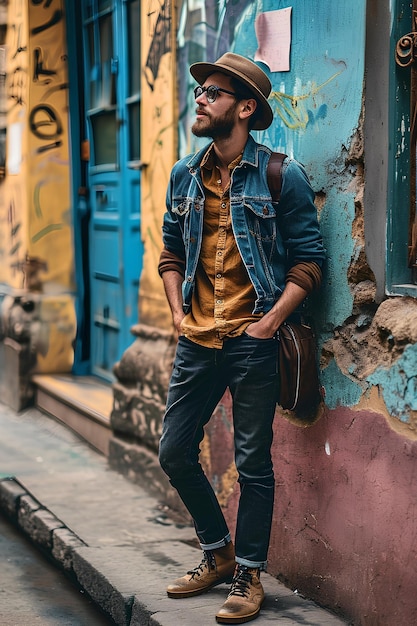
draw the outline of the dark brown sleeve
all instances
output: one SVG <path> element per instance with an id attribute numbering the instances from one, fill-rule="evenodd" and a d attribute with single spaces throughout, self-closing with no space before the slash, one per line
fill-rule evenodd
<path id="1" fill-rule="evenodd" d="M 300 262 L 293 266 L 288 272 L 286 278 L 286 282 L 291 282 L 296 284 L 305 290 L 309 294 L 320 287 L 322 278 L 322 271 L 319 265 L 314 262 Z"/>
<path id="2" fill-rule="evenodd" d="M 185 273 L 185 263 L 183 259 L 181 259 L 171 252 L 164 247 L 161 253 L 158 266 L 158 272 L 160 276 L 166 271 L 175 271 L 179 272 L 183 277 Z"/>

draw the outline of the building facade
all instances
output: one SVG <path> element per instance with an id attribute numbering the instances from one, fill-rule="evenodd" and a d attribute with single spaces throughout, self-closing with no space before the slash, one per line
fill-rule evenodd
<path id="1" fill-rule="evenodd" d="M 295 589 L 362 625 L 410 624 L 417 621 L 414 587 L 417 556 L 417 489 L 414 478 L 417 464 L 417 231 L 415 225 L 415 90 L 416 2 L 353 0 L 349 3 L 258 0 L 178 0 L 81 0 L 3 0 L 0 4 L 0 266 L 1 301 L 0 386 L 4 399 L 20 408 L 31 400 L 33 373 L 90 373 L 113 384 L 112 440 L 109 461 L 117 469 L 142 476 L 141 458 L 151 459 L 157 449 L 173 351 L 171 319 L 157 270 L 166 184 L 173 161 L 200 146 L 189 130 L 194 113 L 193 82 L 187 68 L 195 61 L 213 60 L 230 50 L 257 60 L 271 77 L 274 121 L 268 130 L 254 133 L 256 139 L 303 162 L 313 185 L 327 257 L 323 285 L 307 306 L 316 331 L 325 404 L 315 424 L 307 427 L 277 408 L 273 454 L 276 476 L 276 504 L 268 570 Z M 233 432 L 229 398 L 226 394 L 209 426 L 201 454 L 233 529 L 238 497 L 233 459 Z M 157 470 L 148 474 L 158 484 Z"/>

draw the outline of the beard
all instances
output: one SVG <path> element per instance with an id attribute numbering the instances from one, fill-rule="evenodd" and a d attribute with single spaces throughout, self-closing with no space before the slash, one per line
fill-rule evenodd
<path id="1" fill-rule="evenodd" d="M 192 133 L 197 137 L 208 137 L 214 140 L 229 138 L 235 125 L 235 114 L 237 103 L 234 103 L 231 107 L 220 116 L 216 117 L 212 117 L 209 113 L 206 113 L 203 118 L 195 121 L 191 129 Z"/>

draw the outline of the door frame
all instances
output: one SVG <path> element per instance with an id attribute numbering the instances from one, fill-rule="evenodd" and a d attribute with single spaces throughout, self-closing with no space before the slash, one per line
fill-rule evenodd
<path id="1" fill-rule="evenodd" d="M 91 351 L 90 328 L 91 313 L 88 257 L 89 225 L 90 211 L 88 193 L 88 155 L 84 152 L 86 137 L 86 126 L 83 113 L 85 109 L 84 94 L 84 61 L 81 10 L 81 3 L 70 0 L 65 0 L 65 6 L 67 34 L 69 92 L 69 109 L 71 113 L 69 117 L 70 154 L 71 202 L 73 214 L 74 268 L 76 289 L 75 300 L 75 305 L 77 324 L 77 330 L 74 342 L 74 354 L 73 373 L 77 375 L 87 375 L 91 373 Z"/>

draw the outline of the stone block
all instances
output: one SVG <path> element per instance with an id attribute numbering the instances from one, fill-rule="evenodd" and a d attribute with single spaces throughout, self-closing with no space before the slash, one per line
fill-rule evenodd
<path id="1" fill-rule="evenodd" d="M 67 571 L 73 570 L 73 556 L 76 548 L 84 547 L 86 544 L 69 529 L 65 527 L 61 527 L 54 530 L 52 534 L 52 557 Z"/>
<path id="2" fill-rule="evenodd" d="M 113 384 L 114 402 L 114 407 L 111 416 L 111 425 L 114 432 L 130 436 L 143 443 L 154 450 L 157 451 L 162 430 L 162 423 L 165 405 L 157 396 L 145 397 L 142 390 L 138 388 L 132 389 L 127 388 L 119 383 Z"/>
<path id="3" fill-rule="evenodd" d="M 48 550 L 52 550 L 52 534 L 54 530 L 64 527 L 64 524 L 49 511 L 45 509 L 31 496 L 27 495 L 22 497 L 20 501 L 18 515 L 18 524 L 31 539 L 36 544 Z"/>
<path id="4" fill-rule="evenodd" d="M 111 425 L 114 432 L 133 437 L 156 451 L 158 447 L 162 426 L 162 421 L 165 408 L 167 392 L 175 349 L 171 333 L 143 325 L 138 325 L 131 329 L 136 338 L 133 344 L 126 350 L 121 359 L 113 368 L 118 381 L 113 385 L 114 401 L 113 410 L 111 416 Z"/>
<path id="5" fill-rule="evenodd" d="M 29 349 L 28 344 L 22 344 L 6 336 L 0 343 L 0 390 L 2 402 L 17 412 L 28 406 L 33 402 L 34 388 L 30 380 L 30 376 L 28 371 L 30 362 Z"/>
<path id="6" fill-rule="evenodd" d="M 7 515 L 13 519 L 17 518 L 20 499 L 22 496 L 27 495 L 26 491 L 22 486 L 22 485 L 12 478 L 7 478 L 0 481 L 0 509 L 4 511 Z"/>
<path id="7" fill-rule="evenodd" d="M 117 626 L 130 626 L 132 606 L 134 599 L 134 593 L 127 591 L 121 591 L 118 584 L 111 581 L 104 573 L 100 563 L 97 567 L 92 557 L 93 549 L 89 548 L 81 548 L 75 549 L 73 557 L 73 571 L 79 584 L 89 595 L 92 599 L 105 613 L 109 615 Z"/>

